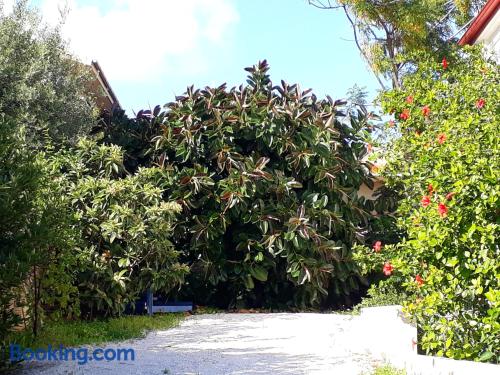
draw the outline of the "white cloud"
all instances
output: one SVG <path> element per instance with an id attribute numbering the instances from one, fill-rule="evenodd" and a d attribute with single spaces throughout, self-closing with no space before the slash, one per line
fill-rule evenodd
<path id="1" fill-rule="evenodd" d="M 166 73 L 196 73 L 206 70 L 209 64 L 205 54 L 210 48 L 224 46 L 232 41 L 229 36 L 238 20 L 238 14 L 231 0 L 109 0 L 101 3 L 106 6 L 81 5 L 77 0 L 42 0 L 41 7 L 44 17 L 49 23 L 56 24 L 60 18 L 60 10 L 67 6 L 69 10 L 63 29 L 63 35 L 69 39 L 71 50 L 84 61 L 98 60 L 109 79 L 124 81 L 138 81 L 147 80 Z"/>

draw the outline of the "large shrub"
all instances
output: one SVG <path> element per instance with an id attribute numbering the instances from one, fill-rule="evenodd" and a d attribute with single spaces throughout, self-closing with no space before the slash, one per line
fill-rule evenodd
<path id="1" fill-rule="evenodd" d="M 75 147 L 58 151 L 33 152 L 21 128 L 1 116 L 0 124 L 0 369 L 5 361 L 6 336 L 23 319 L 24 325 L 36 335 L 40 326 L 49 317 L 53 319 L 120 315 L 128 304 L 133 301 L 148 288 L 165 293 L 182 283 L 188 268 L 178 262 L 178 255 L 169 239 L 176 214 L 181 210 L 179 204 L 165 202 L 162 189 L 156 186 L 158 170 L 154 168 L 144 168 L 129 176 L 123 169 L 122 151 L 116 146 L 99 146 L 91 140 L 80 140 Z"/>
<path id="2" fill-rule="evenodd" d="M 149 288 L 166 293 L 183 282 L 187 267 L 178 263 L 178 254 L 170 241 L 174 219 L 181 208 L 176 202 L 168 202 L 163 199 L 163 190 L 156 185 L 157 168 L 142 168 L 132 175 L 128 175 L 123 168 L 123 156 L 120 147 L 100 145 L 89 139 L 81 139 L 74 148 L 50 157 L 56 178 L 65 182 L 59 193 L 66 196 L 74 217 L 74 226 L 80 235 L 78 246 L 73 251 L 74 263 L 64 271 L 73 275 L 73 283 L 78 289 L 78 305 L 84 317 L 121 314 L 128 303 L 134 302 L 137 297 Z"/>
<path id="3" fill-rule="evenodd" d="M 382 103 L 386 111 L 394 113 L 400 135 L 386 152 L 387 164 L 384 173 L 388 184 L 402 196 L 398 210 L 398 225 L 406 234 L 406 239 L 396 246 L 385 246 L 379 252 L 362 250 L 360 256 L 366 270 L 375 269 L 392 276 L 383 284 L 385 289 L 391 284 L 400 286 L 411 296 L 404 306 L 417 320 L 421 334 L 419 343 L 426 352 L 453 358 L 498 361 L 500 345 L 500 253 L 498 239 L 500 235 L 499 214 L 500 149 L 498 140 L 500 76 L 497 63 L 483 59 L 477 51 L 467 49 L 446 57 L 440 65 L 424 55 L 415 73 L 406 77 L 403 89 L 389 92 L 382 97 Z"/>
<path id="4" fill-rule="evenodd" d="M 41 177 L 39 172 L 22 151 L 22 138 L 18 134 L 10 134 L 10 126 L 1 115 L 0 120 L 0 340 L 4 338 L 8 330 L 19 323 L 20 317 L 15 314 L 13 300 L 15 296 L 14 288 L 19 286 L 29 269 L 27 249 L 24 245 L 26 234 L 28 230 L 28 218 L 34 209 L 34 205 L 31 199 Z"/>
<path id="5" fill-rule="evenodd" d="M 24 319 L 24 323 L 36 333 L 43 317 L 44 290 L 49 286 L 45 284 L 49 280 L 53 297 L 50 302 L 54 305 L 65 306 L 75 289 L 71 283 L 72 279 L 64 272 L 64 266 L 73 263 L 72 250 L 78 236 L 74 229 L 66 197 L 60 194 L 61 182 L 53 179 L 48 163 L 42 154 L 34 154 L 29 152 L 31 145 L 22 129 L 18 125 L 0 115 L 0 370 L 4 362 L 4 340 L 10 330 Z"/>
<path id="6" fill-rule="evenodd" d="M 223 306 L 305 306 L 318 305 L 330 296 L 330 302 L 345 303 L 348 296 L 358 291 L 361 279 L 351 256 L 351 244 L 366 241 L 374 205 L 383 210 L 379 202 L 368 202 L 356 194 L 361 184 L 373 185 L 369 162 L 364 161 L 371 127 L 368 122 L 369 113 L 361 106 L 348 106 L 345 102 L 319 99 L 308 91 L 304 92 L 296 85 L 281 84 L 273 87 L 268 75 L 268 66 L 265 61 L 246 69 L 250 73 L 246 85 L 228 90 L 225 85 L 199 90 L 190 87 L 185 94 L 165 106 L 165 110 L 141 111 L 129 127 L 133 131 L 133 140 L 126 142 L 119 133 L 113 137 L 129 145 L 134 161 L 157 164 L 166 176 L 173 178 L 173 183 L 164 185 L 167 198 L 177 201 L 183 208 L 183 220 L 175 229 L 175 242 L 192 268 L 187 285 L 182 292 L 185 298 L 194 298 L 199 303 L 213 303 Z M 154 143 L 141 150 L 136 142 L 145 136 Z"/>

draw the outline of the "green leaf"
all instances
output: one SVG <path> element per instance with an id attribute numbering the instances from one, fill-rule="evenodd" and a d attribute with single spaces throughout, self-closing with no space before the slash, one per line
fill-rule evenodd
<path id="1" fill-rule="evenodd" d="M 122 268 L 124 267 L 128 267 L 130 265 L 130 261 L 129 258 L 122 258 L 118 260 L 118 266 Z"/>
<path id="2" fill-rule="evenodd" d="M 251 275 L 247 275 L 247 276 L 243 278 L 244 283 L 247 290 L 250 290 L 254 288 L 254 283 L 253 279 Z"/>
<path id="3" fill-rule="evenodd" d="M 494 357 L 494 353 L 490 351 L 486 351 L 479 356 L 478 361 L 483 362 L 484 362 L 488 361 Z"/>
<path id="4" fill-rule="evenodd" d="M 260 266 L 256 265 L 254 265 L 250 270 L 251 275 L 256 279 L 260 281 L 267 281 L 268 275 L 268 273 L 266 269 Z"/>

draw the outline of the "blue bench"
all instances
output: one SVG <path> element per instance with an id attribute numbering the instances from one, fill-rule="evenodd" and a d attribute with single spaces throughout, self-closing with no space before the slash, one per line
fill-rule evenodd
<path id="1" fill-rule="evenodd" d="M 193 302 L 169 302 L 165 300 L 160 297 L 155 297 L 152 291 L 148 290 L 147 294 L 147 298 L 146 305 L 148 313 L 151 317 L 154 313 L 179 312 L 193 311 Z"/>

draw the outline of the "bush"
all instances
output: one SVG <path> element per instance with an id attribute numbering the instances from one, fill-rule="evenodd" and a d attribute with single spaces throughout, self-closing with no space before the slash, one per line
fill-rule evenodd
<path id="1" fill-rule="evenodd" d="M 166 292 L 181 284 L 187 271 L 187 267 L 178 263 L 178 253 L 169 240 L 176 214 L 182 209 L 176 202 L 165 202 L 163 198 L 163 190 L 155 185 L 158 170 L 154 168 L 142 168 L 132 175 L 127 175 L 123 167 L 123 156 L 120 147 L 97 145 L 93 140 L 81 139 L 73 149 L 59 153 L 50 158 L 57 177 L 67 183 L 60 193 L 68 197 L 68 202 L 75 217 L 74 225 L 80 234 L 79 247 L 75 248 L 74 254 L 76 265 L 66 271 L 74 274 L 74 283 L 79 287 L 78 300 L 82 314 L 86 317 L 118 315 L 123 312 L 127 303 L 134 302 L 140 294 L 151 288 L 155 291 Z"/>
<path id="2" fill-rule="evenodd" d="M 351 258 L 351 246 L 357 242 L 364 243 L 371 224 L 371 210 L 384 210 L 383 201 L 366 201 L 356 193 L 362 183 L 372 187 L 371 164 L 363 159 L 367 154 L 367 141 L 373 128 L 369 123 L 369 113 L 362 107 L 331 99 L 319 100 L 310 91 L 302 92 L 297 85 L 273 86 L 268 75 L 268 66 L 265 61 L 247 70 L 250 74 L 246 85 L 227 90 L 225 86 L 196 90 L 191 86 L 185 94 L 165 106 L 163 113 L 158 106 L 152 111 L 140 111 L 135 120 L 128 124 L 134 135 L 132 141 L 126 141 L 115 125 L 104 139 L 116 139 L 129 147 L 131 164 L 157 165 L 174 182 L 161 185 L 169 199 L 176 200 L 183 208 L 183 220 L 175 228 L 175 244 L 190 265 L 191 273 L 181 295 L 203 304 L 215 304 L 221 307 L 246 306 L 260 307 L 317 306 L 328 299 L 330 303 L 344 304 L 364 281 Z M 141 149 L 138 139 L 146 139 Z"/>
<path id="3" fill-rule="evenodd" d="M 476 49 L 465 49 L 447 57 L 446 64 L 435 65 L 429 57 L 421 58 L 418 70 L 404 80 L 404 89 L 389 92 L 381 98 L 385 110 L 395 114 L 400 135 L 386 153 L 387 165 L 384 172 L 388 185 L 396 189 L 402 197 L 398 210 L 398 226 L 406 232 L 406 238 L 396 246 L 386 246 L 378 253 L 370 249 L 359 250 L 359 258 L 366 272 L 375 269 L 392 276 L 384 283 L 399 283 L 410 296 L 404 307 L 416 318 L 421 332 L 420 345 L 428 353 L 454 358 L 498 362 L 500 358 L 500 296 L 499 287 L 500 273 L 499 226 L 500 201 L 499 197 L 500 159 L 498 138 L 499 110 L 499 71 L 496 62 L 484 60 Z"/>
<path id="4" fill-rule="evenodd" d="M 20 323 L 20 311 L 15 308 L 26 308 L 33 332 L 36 332 L 43 318 L 42 307 L 44 280 L 51 280 L 54 294 L 52 304 L 63 304 L 73 291 L 67 275 L 58 266 L 67 265 L 74 259 L 70 254 L 77 236 L 71 224 L 72 220 L 66 198 L 60 194 L 60 183 L 52 178 L 47 162 L 41 153 L 29 154 L 29 145 L 21 128 L 15 123 L 0 116 L 0 369 L 2 365 L 3 347 L 5 337 L 12 328 Z"/>
<path id="5" fill-rule="evenodd" d="M 122 151 L 116 146 L 99 146 L 91 140 L 82 140 L 73 148 L 60 151 L 30 152 L 22 132 L 10 133 L 16 126 L 0 117 L 0 368 L 5 362 L 5 341 L 13 327 L 20 323 L 20 310 L 15 311 L 15 307 L 27 308 L 23 323 L 36 335 L 49 317 L 53 319 L 120 315 L 124 311 L 126 304 L 132 302 L 148 288 L 165 293 L 182 283 L 188 268 L 178 262 L 178 252 L 174 250 L 169 240 L 176 214 L 181 210 L 178 204 L 164 201 L 161 189 L 154 185 L 157 172 L 154 168 L 143 168 L 133 175 L 126 175 L 122 167 Z"/>
<path id="6" fill-rule="evenodd" d="M 402 289 L 393 283 L 381 282 L 383 283 L 375 283 L 371 285 L 367 292 L 367 297 L 362 298 L 361 302 L 354 307 L 353 311 L 358 312 L 363 308 L 381 306 L 400 305 L 402 301 L 406 300 L 408 296 Z"/>

